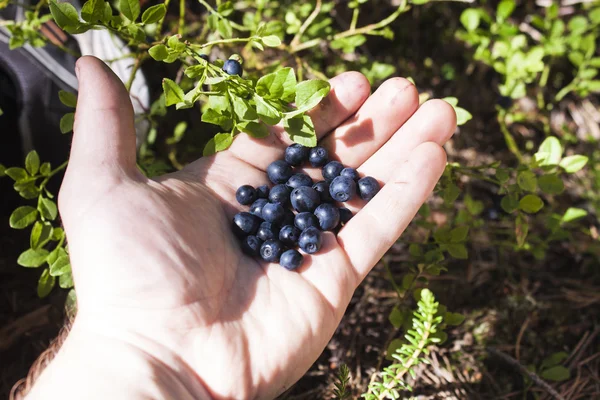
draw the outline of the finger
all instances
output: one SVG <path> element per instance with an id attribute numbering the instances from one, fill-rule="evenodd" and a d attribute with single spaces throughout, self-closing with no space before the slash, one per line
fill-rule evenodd
<path id="1" fill-rule="evenodd" d="M 370 88 L 368 80 L 361 74 L 357 72 L 346 72 L 330 80 L 331 90 L 327 97 L 313 110 L 309 114 L 313 120 L 318 140 L 326 136 L 329 132 L 354 114 L 369 96 Z M 285 149 L 291 142 L 286 132 L 280 127 L 275 127 L 267 138 L 255 139 L 243 134 L 237 137 L 229 150 L 238 158 L 264 171 L 271 162 L 282 157 Z"/>
<path id="2" fill-rule="evenodd" d="M 442 174 L 446 163 L 446 155 L 443 149 L 436 143 L 428 142 L 420 145 L 412 151 L 409 158 L 400 168 L 396 169 L 379 193 L 357 213 L 339 233 L 337 239 L 346 252 L 356 272 L 359 283 L 370 270 L 398 238 L 412 219 L 431 192 Z"/>
<path id="3" fill-rule="evenodd" d="M 347 166 L 355 168 L 359 166 L 381 147 L 411 116 L 417 109 L 419 104 L 418 93 L 414 85 L 408 80 L 401 78 L 395 78 L 387 81 L 366 101 L 356 114 L 324 139 L 322 144 L 333 155 Z"/>
<path id="4" fill-rule="evenodd" d="M 79 81 L 79 89 L 74 128 L 74 133 L 69 166 L 67 174 L 72 174 L 76 173 L 86 179 L 93 174 L 103 174 L 116 175 L 124 172 L 131 173 L 136 170 L 136 143 L 133 110 L 129 96 L 122 82 L 102 61 L 94 57 L 85 56 L 79 59 L 76 68 Z"/>

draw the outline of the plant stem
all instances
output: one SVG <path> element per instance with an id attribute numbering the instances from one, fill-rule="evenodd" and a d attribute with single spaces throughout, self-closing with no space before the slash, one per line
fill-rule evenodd
<path id="1" fill-rule="evenodd" d="M 358 7 L 354 9 L 351 23 L 350 28 L 350 30 L 355 30 L 356 28 L 357 23 L 359 14 L 359 9 Z"/>
<path id="2" fill-rule="evenodd" d="M 144 57 L 143 54 L 145 53 L 141 53 L 136 59 L 134 64 L 129 78 L 125 85 L 126 88 L 129 93 L 130 90 L 138 70 Z"/>
<path id="3" fill-rule="evenodd" d="M 178 33 L 179 35 L 183 35 L 184 26 L 185 22 L 185 0 L 180 0 L 179 9 L 179 16 Z"/>
<path id="4" fill-rule="evenodd" d="M 157 35 L 160 36 L 160 33 L 162 29 L 165 18 L 167 13 L 164 14 L 166 15 L 162 17 L 158 23 L 156 31 Z M 170 5 L 170 0 L 164 0 L 165 11 L 166 9 L 168 12 L 169 3 Z"/>
<path id="5" fill-rule="evenodd" d="M 222 39 L 209 42 L 200 45 L 196 44 L 192 44 L 188 45 L 190 47 L 196 49 L 200 49 L 220 44 L 235 43 L 246 43 L 257 39 L 257 37 L 251 36 L 253 37 L 245 38 L 240 38 Z"/>
<path id="6" fill-rule="evenodd" d="M 68 164 L 68 160 L 67 160 L 60 165 L 49 173 L 49 175 L 42 181 L 40 185 L 40 189 L 44 189 L 46 185 L 52 177 L 58 173 L 66 168 Z"/>
<path id="7" fill-rule="evenodd" d="M 290 47 L 294 48 L 298 46 L 300 43 L 302 36 L 310 25 L 316 18 L 320 12 L 322 5 L 322 0 L 317 0 L 314 10 L 312 12 L 302 25 L 297 33 L 294 37 L 290 44 Z"/>
<path id="8" fill-rule="evenodd" d="M 198 0 L 211 14 L 216 15 L 219 19 L 226 20 L 223 16 L 216 11 L 213 7 L 204 0 Z M 229 20 L 227 20 L 231 25 L 231 26 L 240 31 L 250 31 L 250 29 Z"/>
<path id="9" fill-rule="evenodd" d="M 508 129 L 505 119 L 505 114 L 503 113 L 498 115 L 498 122 L 508 148 L 517 158 L 521 163 L 523 159 L 514 138 Z"/>

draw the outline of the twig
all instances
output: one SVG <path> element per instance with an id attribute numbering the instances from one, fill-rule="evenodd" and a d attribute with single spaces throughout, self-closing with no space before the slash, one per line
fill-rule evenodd
<path id="1" fill-rule="evenodd" d="M 515 348 L 515 356 L 517 360 L 520 360 L 520 346 L 522 338 L 527 327 L 531 319 L 529 315 L 521 327 L 519 333 L 517 337 Z"/>
<path id="2" fill-rule="evenodd" d="M 300 43 L 302 36 L 318 15 L 320 13 L 322 4 L 322 0 L 317 0 L 314 10 L 312 12 L 302 25 L 290 44 L 291 48 L 297 47 Z"/>
<path id="3" fill-rule="evenodd" d="M 556 400 L 567 400 L 546 382 L 536 374 L 530 371 L 517 360 L 506 354 L 492 347 L 486 347 L 487 352 L 501 359 L 507 363 L 518 369 L 522 374 L 526 375 L 537 385 L 543 389 Z"/>
<path id="4" fill-rule="evenodd" d="M 179 11 L 178 35 L 183 35 L 185 22 L 185 0 L 180 0 Z"/>

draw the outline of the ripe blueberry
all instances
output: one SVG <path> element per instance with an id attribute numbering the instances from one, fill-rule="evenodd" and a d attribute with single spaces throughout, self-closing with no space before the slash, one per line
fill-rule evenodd
<path id="1" fill-rule="evenodd" d="M 328 154 L 327 150 L 322 147 L 318 146 L 310 149 L 309 154 L 309 160 L 310 164 L 314 167 L 321 167 L 328 163 Z"/>
<path id="2" fill-rule="evenodd" d="M 313 180 L 307 175 L 303 173 L 297 173 L 293 175 L 292 175 L 286 184 L 289 188 L 295 189 L 300 187 L 305 186 L 311 187 L 313 184 Z"/>
<path id="3" fill-rule="evenodd" d="M 302 231 L 310 227 L 319 228 L 319 222 L 317 217 L 313 213 L 307 212 L 300 212 L 295 217 L 294 225 Z"/>
<path id="4" fill-rule="evenodd" d="M 339 208 L 340 220 L 340 221 L 342 224 L 346 224 L 353 216 L 352 212 L 347 208 Z"/>
<path id="5" fill-rule="evenodd" d="M 272 239 L 264 242 L 260 249 L 260 254 L 262 259 L 269 262 L 278 262 L 283 251 L 283 244 L 278 240 Z"/>
<path id="6" fill-rule="evenodd" d="M 270 164 L 267 168 L 267 174 L 272 183 L 281 184 L 286 183 L 293 173 L 290 165 L 282 160 L 277 160 Z"/>
<path id="7" fill-rule="evenodd" d="M 291 249 L 286 251 L 281 255 L 280 260 L 280 265 L 288 270 L 294 270 L 299 268 L 303 261 L 303 257 L 297 250 Z"/>
<path id="8" fill-rule="evenodd" d="M 286 148 L 285 153 L 285 161 L 289 164 L 295 166 L 300 165 L 308 159 L 309 152 L 308 148 L 302 145 L 295 143 Z"/>
<path id="9" fill-rule="evenodd" d="M 351 200 L 355 196 L 356 192 L 356 185 L 355 181 L 348 177 L 338 176 L 331 182 L 330 187 L 330 194 L 333 199 L 339 202 L 345 202 Z"/>
<path id="10" fill-rule="evenodd" d="M 356 181 L 360 178 L 358 173 L 354 168 L 350 168 L 348 167 L 346 168 L 345 168 L 341 171 L 340 176 L 342 176 L 350 178 Z"/>
<path id="11" fill-rule="evenodd" d="M 279 240 L 285 244 L 289 246 L 295 246 L 298 240 L 301 233 L 301 230 L 296 227 L 292 225 L 283 226 L 279 232 Z"/>
<path id="12" fill-rule="evenodd" d="M 319 181 L 321 182 L 318 182 L 313 185 L 313 189 L 317 191 L 319 194 L 322 203 L 328 202 L 332 202 L 333 200 L 329 192 L 329 189 L 330 185 L 328 182 L 324 181 Z"/>
<path id="13" fill-rule="evenodd" d="M 259 256 L 260 248 L 263 242 L 257 236 L 251 235 L 243 238 L 241 246 L 244 253 L 250 256 Z"/>
<path id="14" fill-rule="evenodd" d="M 269 194 L 269 201 L 272 203 L 276 203 L 280 204 L 284 206 L 289 203 L 289 199 L 291 191 L 289 187 L 284 184 L 279 184 L 274 186 L 271 190 Z"/>
<path id="15" fill-rule="evenodd" d="M 257 237 L 263 241 L 273 239 L 277 239 L 279 235 L 279 228 L 275 224 L 268 222 L 262 222 L 260 225 L 256 234 Z"/>
<path id="16" fill-rule="evenodd" d="M 376 179 L 372 177 L 363 177 L 358 182 L 358 192 L 361 198 L 368 201 L 372 199 L 380 190 L 380 186 Z"/>
<path id="17" fill-rule="evenodd" d="M 290 197 L 291 203 L 293 208 L 299 212 L 303 212 L 308 211 L 313 212 L 320 203 L 320 197 L 318 193 L 311 187 L 303 186 L 293 190 Z"/>
<path id="18" fill-rule="evenodd" d="M 247 212 L 240 212 L 234 216 L 233 222 L 233 226 L 234 232 L 237 236 L 242 237 L 249 235 L 254 235 L 257 231 L 260 224 L 260 219 L 254 215 Z"/>
<path id="19" fill-rule="evenodd" d="M 321 233 L 318 229 L 313 227 L 309 227 L 302 232 L 299 239 L 298 243 L 300 248 L 305 252 L 309 254 L 313 254 L 320 250 L 322 243 Z"/>
<path id="20" fill-rule="evenodd" d="M 250 213 L 260 218 L 262 218 L 262 211 L 263 207 L 269 202 L 265 199 L 259 198 L 250 206 Z"/>
<path id="21" fill-rule="evenodd" d="M 282 205 L 277 203 L 266 203 L 262 210 L 262 217 L 266 222 L 279 223 L 282 221 L 285 215 L 285 211 Z"/>
<path id="22" fill-rule="evenodd" d="M 242 67 L 239 61 L 230 59 L 231 60 L 226 60 L 222 68 L 224 72 L 225 72 L 229 75 L 236 75 L 241 76 L 242 74 Z"/>
<path id="23" fill-rule="evenodd" d="M 209 62 L 209 56 L 206 54 L 200 54 L 199 57 L 203 59 L 208 62 Z"/>
<path id="24" fill-rule="evenodd" d="M 505 109 L 509 109 L 511 108 L 513 104 L 513 100 L 511 97 L 507 96 L 499 96 L 497 100 L 497 104 L 502 108 Z"/>
<path id="25" fill-rule="evenodd" d="M 340 162 L 336 161 L 331 161 L 325 165 L 322 170 L 322 175 L 325 180 L 329 182 L 331 182 L 335 177 L 339 176 L 344 167 Z"/>
<path id="26" fill-rule="evenodd" d="M 236 192 L 236 200 L 242 205 L 248 205 L 252 203 L 257 199 L 257 195 L 256 191 L 252 186 L 248 185 L 240 186 Z"/>
<path id="27" fill-rule="evenodd" d="M 338 208 L 333 205 L 329 203 L 324 203 L 317 207 L 314 213 L 317 217 L 319 221 L 319 225 L 321 230 L 325 231 L 332 230 L 337 227 L 340 221 L 340 214 Z"/>
<path id="28" fill-rule="evenodd" d="M 256 188 L 256 192 L 259 199 L 260 198 L 267 199 L 269 195 L 270 190 L 268 186 L 269 185 L 263 185 Z"/>

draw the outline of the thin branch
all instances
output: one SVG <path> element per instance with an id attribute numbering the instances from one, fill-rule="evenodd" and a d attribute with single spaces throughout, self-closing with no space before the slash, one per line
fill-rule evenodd
<path id="1" fill-rule="evenodd" d="M 317 0 L 316 3 L 315 8 L 309 16 L 302 25 L 297 33 L 293 39 L 290 45 L 293 48 L 297 47 L 300 43 L 302 36 L 318 15 L 320 13 L 322 5 L 322 0 Z"/>

